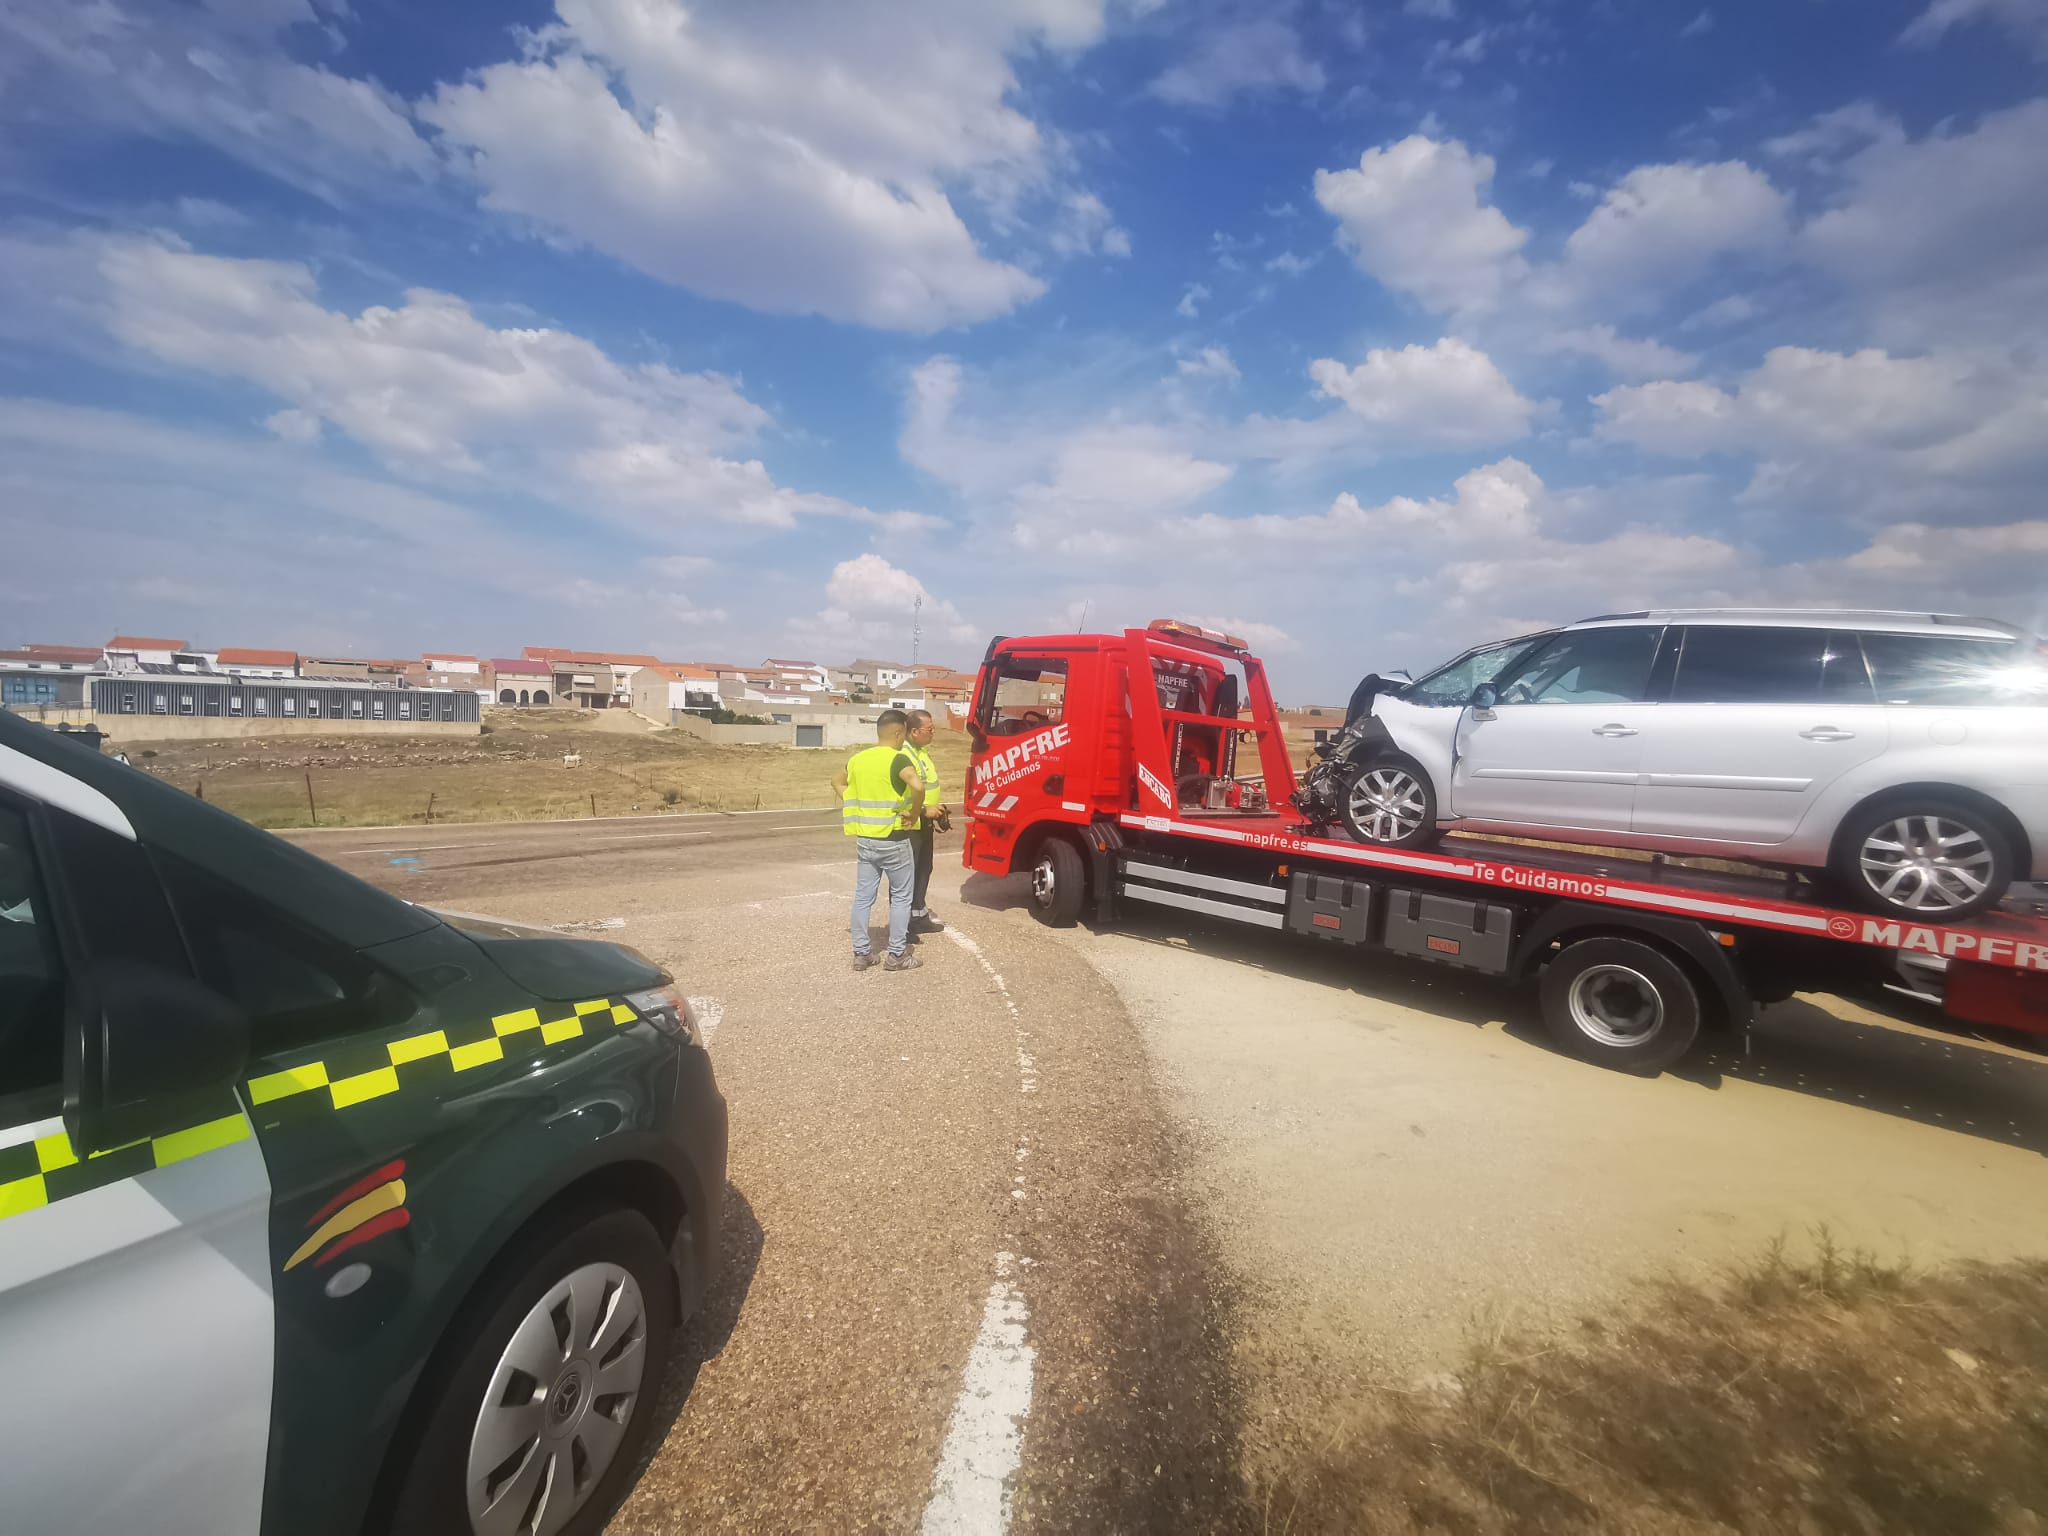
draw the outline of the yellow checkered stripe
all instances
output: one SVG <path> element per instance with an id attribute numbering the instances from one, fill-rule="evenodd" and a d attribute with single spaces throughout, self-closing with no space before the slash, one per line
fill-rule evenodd
<path id="1" fill-rule="evenodd" d="M 402 1066 L 446 1060 L 453 1073 L 469 1071 L 536 1049 L 542 1050 L 635 1022 L 639 1015 L 626 1003 L 600 999 L 576 1003 L 566 1016 L 545 1021 L 533 1007 L 492 1018 L 489 1033 L 457 1044 L 441 1029 L 387 1042 L 368 1059 L 307 1062 L 248 1080 L 246 1087 L 252 1111 L 281 1102 L 339 1110 L 399 1092 Z M 62 1130 L 0 1149 L 0 1220 L 242 1141 L 252 1134 L 249 1118 L 237 1109 L 178 1131 L 99 1152 L 81 1154 Z"/>
<path id="2" fill-rule="evenodd" d="M 172 1133 L 83 1156 L 62 1130 L 0 1149 L 0 1220 L 245 1140 L 252 1134 L 248 1121 L 239 1109 Z"/>
<path id="3" fill-rule="evenodd" d="M 459 1043 L 452 1042 L 443 1029 L 387 1042 L 376 1058 L 348 1062 L 311 1061 L 249 1080 L 247 1087 L 252 1109 L 310 1094 L 324 1099 L 328 1108 L 339 1110 L 399 1092 L 401 1066 L 445 1059 L 456 1074 L 502 1061 L 509 1052 L 561 1044 L 636 1021 L 638 1015 L 625 1003 L 599 999 L 577 1003 L 566 1017 L 545 1021 L 537 1009 L 529 1008 L 493 1017 L 489 1035 Z"/>

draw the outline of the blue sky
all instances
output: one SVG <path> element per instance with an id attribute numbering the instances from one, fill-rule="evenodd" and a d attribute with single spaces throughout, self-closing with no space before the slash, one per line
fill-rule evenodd
<path id="1" fill-rule="evenodd" d="M 364 655 L 569 644 L 717 660 L 907 654 L 912 599 L 924 595 L 924 655 L 971 664 L 989 635 L 1186 617 L 1238 627 L 1268 652 L 1285 696 L 1338 698 L 1367 667 L 1415 666 L 1518 628 L 1647 603 L 1827 602 L 1972 610 L 2048 625 L 2048 177 L 2048 0 L 1778 0 L 1778 4 L 1101 0 L 403 5 L 394 0 L 4 0 L 0 24 L 0 640 L 101 641 L 116 630 Z"/>

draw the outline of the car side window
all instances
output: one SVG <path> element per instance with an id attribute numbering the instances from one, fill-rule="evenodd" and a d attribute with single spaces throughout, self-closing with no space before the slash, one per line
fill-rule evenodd
<path id="1" fill-rule="evenodd" d="M 372 970 L 345 947 L 308 930 L 226 882 L 174 856 L 161 855 L 158 862 L 201 981 L 242 1008 L 249 1015 L 258 1049 L 274 1049 L 324 1038 L 364 1026 Z"/>
<path id="2" fill-rule="evenodd" d="M 2038 671 L 2030 688 L 2018 643 L 1927 634 L 1864 633 L 1861 640 L 1878 702 L 1885 705 L 1960 706 L 2033 703 L 2043 702 Z"/>
<path id="3" fill-rule="evenodd" d="M 15 807 L 0 804 L 0 1099 L 54 1088 L 61 1082 L 64 974 L 47 896 L 30 836 L 27 817 Z"/>
<path id="4" fill-rule="evenodd" d="M 1670 698 L 1673 703 L 1811 703 L 1819 697 L 1829 637 L 1826 629 L 1732 625 L 1696 625 L 1687 627 Z"/>
<path id="5" fill-rule="evenodd" d="M 1616 626 L 1564 632 L 1504 673 L 1497 687 L 1500 704 L 1547 703 L 1607 704 L 1641 702 L 1645 697 L 1662 630 L 1654 626 Z"/>

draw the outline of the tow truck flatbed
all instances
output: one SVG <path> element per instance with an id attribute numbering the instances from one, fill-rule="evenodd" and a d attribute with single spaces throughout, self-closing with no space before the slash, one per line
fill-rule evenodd
<path id="1" fill-rule="evenodd" d="M 1892 980 L 1902 953 L 1942 961 L 1944 1010 L 1968 1022 L 2048 1033 L 2048 904 L 2020 895 L 1964 924 L 1936 925 L 1830 906 L 1796 877 L 1705 869 L 1672 860 L 1451 835 L 1429 852 L 1374 846 L 1308 821 L 1292 804 L 1296 783 L 1261 665 L 1241 643 L 1174 624 L 1115 635 L 1051 636 L 992 641 L 977 678 L 963 863 L 992 875 L 1031 870 L 1033 911 L 1047 922 L 1114 922 L 1126 902 L 1168 908 L 1537 983 L 1546 1025 L 1566 1050 L 1628 1070 L 1658 1071 L 1689 1049 L 1701 1027 L 1747 1029 L 1759 1002 Z M 1254 739 L 1259 770 L 1240 772 L 1239 747 Z"/>

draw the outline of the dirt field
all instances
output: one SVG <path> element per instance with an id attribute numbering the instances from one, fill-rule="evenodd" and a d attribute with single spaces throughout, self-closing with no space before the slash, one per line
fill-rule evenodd
<path id="1" fill-rule="evenodd" d="M 276 738 L 137 746 L 133 762 L 263 827 L 374 826 L 833 806 L 832 774 L 847 755 L 841 751 L 717 745 L 620 717 L 565 710 L 489 711 L 484 735 L 473 737 Z M 956 797 L 968 760 L 965 736 L 942 731 L 931 749 Z M 564 767 L 563 757 L 580 754 L 581 766 Z"/>

